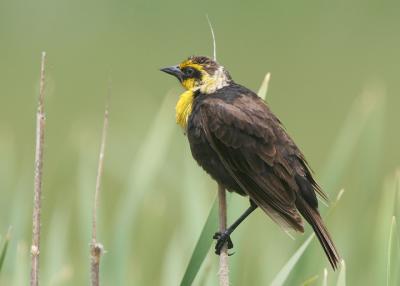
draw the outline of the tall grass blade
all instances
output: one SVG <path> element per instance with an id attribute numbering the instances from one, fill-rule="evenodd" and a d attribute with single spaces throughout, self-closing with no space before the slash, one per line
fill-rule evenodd
<path id="1" fill-rule="evenodd" d="M 218 228 L 218 201 L 215 199 L 205 224 L 199 238 L 189 262 L 180 285 L 183 286 L 187 286 L 192 285 L 193 282 L 210 248 L 212 242 L 211 238 L 215 232 Z"/>
<path id="2" fill-rule="evenodd" d="M 163 265 L 163 270 L 161 276 L 161 280 L 162 282 L 160 286 L 179 285 L 180 281 L 180 276 L 183 270 L 184 265 L 184 261 L 182 249 L 182 243 L 180 239 L 180 235 L 185 235 L 180 233 L 178 233 L 172 238 L 164 257 L 162 265 Z"/>
<path id="3" fill-rule="evenodd" d="M 357 143 L 368 120 L 379 105 L 380 107 L 383 100 L 383 92 L 380 90 L 372 90 L 366 89 L 366 91 L 355 100 L 340 132 L 332 146 L 333 147 L 326 161 L 327 162 L 322 172 L 321 181 L 323 185 L 328 191 L 334 189 L 343 176 L 346 170 L 346 166 L 351 162 L 353 150 L 354 150 Z"/>
<path id="4" fill-rule="evenodd" d="M 306 249 L 309 245 L 311 241 L 314 236 L 314 232 L 310 236 L 294 254 L 275 277 L 271 285 L 283 285 L 283 284 L 286 280 L 294 268 L 297 262 Z M 332 213 L 332 212 L 336 207 L 338 203 L 342 197 L 345 189 L 341 189 L 343 190 L 340 190 L 336 198 L 336 199 L 330 207 L 328 215 Z M 273 284 L 276 280 L 277 284 Z M 326 275 L 327 277 L 327 273 L 326 271 Z"/>
<path id="5" fill-rule="evenodd" d="M 17 250 L 15 264 L 14 269 L 17 274 L 13 276 L 13 281 L 12 285 L 17 286 L 26 285 L 29 278 L 30 270 L 28 257 L 29 259 L 29 251 L 28 246 L 26 243 L 22 242 L 18 242 L 17 245 Z"/>
<path id="6" fill-rule="evenodd" d="M 324 270 L 323 281 L 322 286 L 328 286 L 328 272 L 327 268 L 324 268 Z"/>
<path id="7" fill-rule="evenodd" d="M 187 267 L 189 257 L 186 250 L 193 250 L 193 244 L 196 244 L 205 221 L 204 215 L 210 210 L 210 203 L 209 192 L 204 191 L 208 186 L 207 182 L 201 178 L 204 174 L 198 170 L 198 166 L 191 157 L 189 146 L 185 143 L 184 160 L 182 178 L 182 188 L 184 191 L 179 193 L 182 199 L 182 213 L 190 213 L 190 216 L 185 216 L 179 228 L 170 241 L 163 264 L 162 285 L 179 285 L 182 280 L 182 275 Z M 211 203 L 214 201 L 212 197 Z"/>
<path id="8" fill-rule="evenodd" d="M 55 285 L 53 282 L 59 280 L 58 276 L 62 275 L 64 270 L 67 258 L 68 251 L 67 251 L 69 228 L 69 214 L 63 209 L 61 208 L 56 211 L 51 220 L 49 227 L 49 231 L 47 235 L 48 238 L 47 243 L 45 246 L 46 252 L 44 258 L 44 268 L 46 271 L 41 276 L 41 281 L 46 285 Z"/>
<path id="9" fill-rule="evenodd" d="M 400 169 L 396 171 L 395 180 L 395 190 L 394 201 L 393 214 L 389 239 L 388 264 L 391 260 L 391 267 L 388 266 L 388 271 L 390 271 L 391 280 L 395 283 L 390 285 L 398 285 L 399 274 L 398 270 L 400 266 L 400 238 L 398 230 L 396 218 L 400 217 Z M 387 282 L 390 282 L 389 278 Z"/>
<path id="10" fill-rule="evenodd" d="M 116 285 L 124 285 L 128 268 L 128 254 L 131 248 L 131 240 L 129 235 L 136 221 L 136 215 L 145 195 L 149 195 L 152 190 L 150 186 L 158 172 L 165 166 L 165 158 L 167 155 L 175 124 L 171 115 L 171 110 L 173 110 L 171 96 L 167 94 L 160 109 L 156 115 L 147 135 L 139 149 L 138 155 L 135 159 L 131 167 L 128 185 L 128 190 L 119 203 L 120 211 L 116 215 L 113 232 L 114 236 L 114 242 L 110 248 L 114 251 L 114 259 L 110 267 L 114 267 L 115 272 L 114 281 Z"/>
<path id="11" fill-rule="evenodd" d="M 334 211 L 341 199 L 345 191 L 344 189 L 341 189 L 338 193 L 336 197 L 335 201 L 330 204 L 329 209 L 327 214 L 328 216 Z"/>
<path id="12" fill-rule="evenodd" d="M 270 73 L 267 73 L 265 76 L 263 81 L 257 93 L 259 97 L 260 97 L 265 100 L 267 95 L 269 84 L 270 79 L 271 75 Z"/>
<path id="13" fill-rule="evenodd" d="M 398 217 L 396 218 L 400 217 L 400 170 L 397 170 L 395 178 L 395 192 L 394 201 L 393 216 Z"/>
<path id="14" fill-rule="evenodd" d="M 398 238 L 396 218 L 394 215 L 392 218 L 389 236 L 388 248 L 387 273 L 387 286 L 398 285 L 397 283 L 397 279 L 399 259 L 399 251 Z"/>
<path id="15" fill-rule="evenodd" d="M 3 262 L 1 262 L 0 267 L 0 273 L 1 273 Z M 2 237 L 0 234 L 0 243 L 2 243 Z"/>
<path id="16" fill-rule="evenodd" d="M 301 286 L 308 286 L 312 285 L 318 280 L 319 276 L 318 275 L 314 275 L 316 276 L 313 276 L 309 278 L 302 283 L 301 282 Z"/>
<path id="17" fill-rule="evenodd" d="M 172 131 L 174 130 L 175 124 L 171 115 L 171 106 L 170 101 L 171 96 L 167 95 L 147 135 L 139 149 L 138 155 L 131 167 L 131 174 L 128 187 L 129 191 L 126 197 L 122 198 L 121 205 L 122 207 L 117 220 L 116 219 L 117 230 L 120 230 L 119 225 L 132 225 L 132 218 L 136 210 L 136 206 L 138 206 L 145 195 L 148 195 L 150 190 L 148 188 L 157 173 L 163 166 L 163 162 L 167 153 L 168 155 L 167 149 L 172 138 Z M 124 234 L 127 230 L 123 230 Z"/>
<path id="18" fill-rule="evenodd" d="M 307 239 L 293 255 L 274 278 L 271 284 L 271 286 L 280 286 L 284 285 L 285 282 L 294 268 L 300 258 L 303 254 L 314 237 L 314 233 L 307 238 Z"/>
<path id="19" fill-rule="evenodd" d="M 346 267 L 344 259 L 343 261 L 342 259 L 341 264 L 340 271 L 338 277 L 337 284 L 335 285 L 340 286 L 345 286 L 346 284 Z"/>
<path id="20" fill-rule="evenodd" d="M 81 142 L 77 147 L 77 151 L 79 155 L 79 161 L 77 171 L 77 209 L 79 212 L 78 233 L 79 231 L 79 244 L 85 248 L 81 247 L 78 256 L 79 261 L 85 261 L 87 258 L 88 242 L 91 236 L 91 215 L 92 193 L 87 191 L 93 189 L 93 183 L 96 179 L 96 172 L 95 172 L 97 165 L 97 149 L 87 147 L 87 141 L 85 137 L 81 136 Z M 80 267 L 80 270 L 85 273 L 90 273 L 90 265 L 86 263 Z M 83 285 L 90 285 L 90 275 L 85 275 L 83 279 L 81 280 Z M 83 130 L 81 134 L 85 134 Z"/>
<path id="21" fill-rule="evenodd" d="M 7 253 L 8 245 L 9 247 L 9 242 L 11 238 L 11 227 L 10 227 L 7 232 L 6 236 L 5 237 L 3 247 L 0 256 L 0 273 L 1 273 L 3 265 L 4 265 L 5 258 Z"/>

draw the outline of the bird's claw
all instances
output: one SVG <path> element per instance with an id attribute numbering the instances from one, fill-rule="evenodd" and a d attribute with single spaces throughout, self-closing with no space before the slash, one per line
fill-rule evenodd
<path id="1" fill-rule="evenodd" d="M 213 239 L 216 239 L 217 241 L 215 248 L 215 253 L 219 256 L 225 244 L 227 244 L 227 248 L 230 249 L 234 248 L 233 247 L 233 243 L 228 232 L 226 231 L 222 233 L 220 232 L 216 232 L 213 237 Z M 230 253 L 229 256 L 233 255 L 235 253 Z"/>

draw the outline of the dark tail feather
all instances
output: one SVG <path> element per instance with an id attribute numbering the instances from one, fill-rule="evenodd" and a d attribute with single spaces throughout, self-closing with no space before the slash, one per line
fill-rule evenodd
<path id="1" fill-rule="evenodd" d="M 329 261 L 332 266 L 333 270 L 336 270 L 341 259 L 331 238 L 318 211 L 319 210 L 314 209 L 310 206 L 303 199 L 299 198 L 296 203 L 298 209 L 303 216 L 312 227 Z"/>

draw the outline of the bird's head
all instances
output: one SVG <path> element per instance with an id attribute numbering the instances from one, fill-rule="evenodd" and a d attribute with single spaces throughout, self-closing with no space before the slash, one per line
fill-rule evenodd
<path id="1" fill-rule="evenodd" d="M 185 89 L 193 91 L 200 91 L 201 93 L 208 94 L 212 93 L 221 88 L 228 85 L 232 81 L 230 75 L 224 68 L 215 61 L 205 56 L 192 56 L 178 65 L 164 68 L 160 70 L 174 76 L 177 78 Z"/>

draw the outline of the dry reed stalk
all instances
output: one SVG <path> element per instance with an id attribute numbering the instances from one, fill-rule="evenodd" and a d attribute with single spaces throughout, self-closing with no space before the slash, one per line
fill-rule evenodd
<path id="1" fill-rule="evenodd" d="M 219 286 L 229 286 L 229 275 L 228 254 L 227 243 L 225 243 L 221 251 L 220 255 L 219 270 L 218 275 L 219 273 Z M 225 188 L 219 184 L 218 187 L 219 212 L 219 230 L 221 234 L 226 230 L 227 226 L 227 212 L 226 193 Z"/>
<path id="2" fill-rule="evenodd" d="M 39 286 L 39 266 L 40 244 L 41 218 L 41 205 L 42 183 L 43 159 L 44 140 L 45 122 L 44 102 L 45 80 L 45 69 L 46 53 L 42 52 L 41 62 L 40 81 L 39 95 L 36 119 L 36 138 L 35 157 L 34 180 L 34 195 L 33 208 L 32 237 L 31 254 L 32 256 L 30 286 Z"/>
<path id="3" fill-rule="evenodd" d="M 90 246 L 91 268 L 91 285 L 96 286 L 100 285 L 100 264 L 101 256 L 104 250 L 103 245 L 97 241 L 97 213 L 99 202 L 99 198 L 101 186 L 101 182 L 103 171 L 105 150 L 107 134 L 109 119 L 109 115 L 108 98 L 107 101 L 104 114 L 102 134 L 97 174 L 96 181 L 96 186 L 95 190 L 93 210 L 92 217 L 92 240 Z M 110 92 L 110 86 L 109 88 L 109 94 Z"/>

